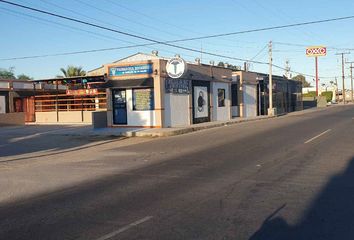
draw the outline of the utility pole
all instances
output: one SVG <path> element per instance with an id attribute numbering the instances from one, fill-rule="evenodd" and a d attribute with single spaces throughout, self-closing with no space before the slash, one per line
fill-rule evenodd
<path id="1" fill-rule="evenodd" d="M 336 91 L 335 90 L 336 95 L 335 97 L 337 104 L 339 102 L 338 95 L 338 82 L 337 77 L 335 77 Z"/>
<path id="2" fill-rule="evenodd" d="M 341 52 L 343 53 L 338 53 L 335 55 L 341 55 L 342 61 L 342 82 L 343 88 L 342 92 L 343 100 L 343 104 L 347 103 L 346 102 L 345 87 L 345 79 L 344 64 L 344 56 L 345 54 L 349 54 L 351 52 Z"/>
<path id="3" fill-rule="evenodd" d="M 350 63 L 350 69 L 351 83 L 351 102 L 353 102 L 353 67 L 354 69 L 353 64 L 354 62 L 347 62 Z"/>
<path id="4" fill-rule="evenodd" d="M 285 73 L 286 78 L 289 79 L 290 77 L 290 69 L 289 60 L 286 60 Z"/>
<path id="5" fill-rule="evenodd" d="M 316 96 L 319 96 L 319 89 L 318 84 L 319 80 L 318 73 L 318 58 L 316 55 L 315 60 L 315 69 L 316 85 Z"/>
<path id="6" fill-rule="evenodd" d="M 269 102 L 268 115 L 270 116 L 274 116 L 276 114 L 274 109 L 273 106 L 273 87 L 272 70 L 272 65 L 273 60 L 272 57 L 272 41 L 270 41 L 269 44 L 269 81 L 268 85 L 269 93 Z"/>

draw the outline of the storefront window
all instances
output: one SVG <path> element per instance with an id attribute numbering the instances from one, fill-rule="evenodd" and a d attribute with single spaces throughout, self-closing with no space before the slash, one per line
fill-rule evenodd
<path id="1" fill-rule="evenodd" d="M 133 110 L 136 111 L 150 110 L 154 110 L 154 92 L 152 88 L 147 88 L 149 89 L 134 89 L 132 90 L 133 96 Z"/>
<path id="2" fill-rule="evenodd" d="M 218 89 L 218 107 L 224 107 L 225 105 L 225 89 Z"/>

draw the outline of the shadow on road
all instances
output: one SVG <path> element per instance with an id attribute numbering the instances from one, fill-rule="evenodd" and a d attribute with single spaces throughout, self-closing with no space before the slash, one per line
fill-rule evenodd
<path id="1" fill-rule="evenodd" d="M 76 136 L 70 135 L 70 132 L 78 131 L 78 127 L 73 127 L 75 128 L 54 126 L 48 127 L 27 126 L 20 128 L 0 128 L 1 139 L 0 140 L 0 157 L 7 157 L 33 153 L 39 153 L 34 157 L 43 156 L 48 156 L 73 150 L 81 147 L 85 148 L 87 144 L 103 141 L 112 140 L 112 137 L 108 136 Z M 13 160 L 20 160 L 24 158 L 20 157 Z M 26 159 L 31 157 L 26 156 Z"/>
<path id="2" fill-rule="evenodd" d="M 278 210 L 271 214 L 263 223 L 260 229 L 255 232 L 248 240 L 308 240 L 325 240 L 354 239 L 354 157 L 350 162 L 346 170 L 340 175 L 334 176 L 320 193 L 308 209 L 298 224 L 294 226 L 290 226 L 285 219 L 275 216 Z"/>

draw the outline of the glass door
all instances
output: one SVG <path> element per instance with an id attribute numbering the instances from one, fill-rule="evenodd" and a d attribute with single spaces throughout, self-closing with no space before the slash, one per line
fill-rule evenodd
<path id="1" fill-rule="evenodd" d="M 113 123 L 116 124 L 127 124 L 127 111 L 126 94 L 126 90 L 118 89 L 116 90 L 112 90 L 113 102 Z"/>

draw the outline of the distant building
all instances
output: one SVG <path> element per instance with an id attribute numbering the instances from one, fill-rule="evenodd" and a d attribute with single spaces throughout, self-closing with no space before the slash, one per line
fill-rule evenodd
<path id="1" fill-rule="evenodd" d="M 232 99 L 236 99 L 235 94 L 238 100 L 237 104 L 233 104 L 233 116 L 250 117 L 262 115 L 268 115 L 269 101 L 269 75 L 263 73 L 244 71 L 235 71 L 233 74 Z M 282 114 L 302 110 L 302 83 L 298 81 L 285 78 L 287 77 L 273 75 L 273 105 L 276 109 L 278 114 Z"/>

